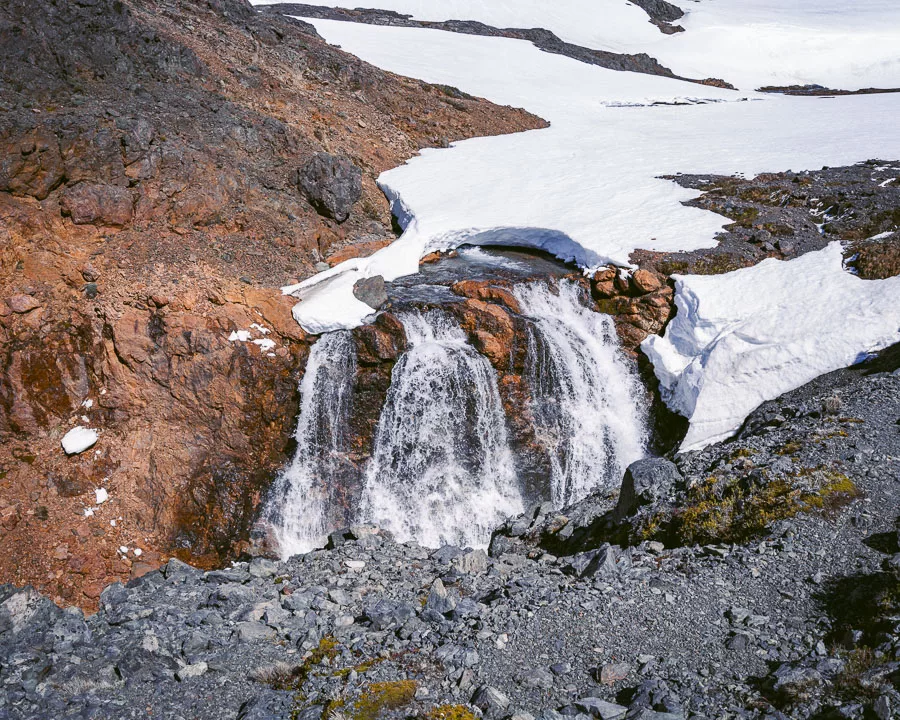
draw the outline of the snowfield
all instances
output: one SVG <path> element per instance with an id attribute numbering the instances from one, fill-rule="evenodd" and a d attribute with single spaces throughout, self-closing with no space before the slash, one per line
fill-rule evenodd
<path id="1" fill-rule="evenodd" d="M 397 242 L 369 257 L 348 261 L 287 290 L 302 298 L 293 315 L 308 332 L 318 333 L 360 325 L 373 311 L 351 294 L 355 281 L 380 274 L 387 280 L 416 272 L 422 255 L 462 244 L 515 244 L 540 248 L 589 269 L 612 262 L 625 266 L 636 248 L 665 251 L 692 250 L 715 245 L 714 235 L 731 220 L 681 203 L 700 194 L 658 177 L 684 172 L 756 175 L 760 172 L 848 164 L 871 157 L 900 155 L 900 138 L 894 129 L 900 95 L 881 95 L 825 99 L 751 95 L 652 76 L 611 71 L 543 52 L 524 41 L 454 34 L 436 30 L 384 27 L 333 21 L 312 20 L 322 36 L 366 60 L 396 73 L 453 86 L 502 104 L 521 106 L 551 121 L 550 129 L 460 142 L 448 150 L 427 150 L 405 165 L 383 174 L 379 180 L 406 232 Z"/>
<path id="2" fill-rule="evenodd" d="M 540 248 L 589 270 L 610 263 L 626 266 L 635 248 L 677 252 L 715 246 L 715 235 L 730 220 L 681 203 L 699 194 L 660 177 L 683 172 L 744 175 L 850 164 L 874 157 L 900 157 L 899 94 L 805 98 L 732 91 L 640 74 L 614 72 L 541 51 L 526 41 L 311 19 L 322 37 L 367 61 L 398 74 L 450 85 L 501 104 L 524 107 L 550 121 L 550 129 L 460 142 L 445 150 L 426 150 L 405 165 L 383 174 L 379 181 L 405 231 L 395 243 L 369 257 L 351 260 L 285 290 L 300 298 L 293 315 L 309 333 L 356 327 L 375 312 L 352 295 L 356 281 L 381 274 L 387 281 L 416 272 L 422 255 L 466 243 L 518 245 Z M 664 338 L 651 338 L 645 344 L 671 407 L 692 420 L 682 450 L 694 449 L 731 435 L 758 404 L 900 339 L 900 280 L 862 281 L 843 270 L 839 245 L 790 262 L 766 261 L 759 266 L 718 277 L 681 277 L 676 290 L 679 313 Z M 607 28 L 586 2 L 559 2 L 548 12 L 529 0 L 514 4 L 459 1 L 437 5 L 400 0 L 379 4 L 428 19 L 476 19 L 498 26 L 540 25 L 578 44 L 614 49 L 603 33 L 622 40 L 685 48 L 670 57 L 645 44 L 630 50 L 650 52 L 682 74 L 736 78 L 720 69 L 742 70 L 741 86 L 814 82 L 844 88 L 900 84 L 894 40 L 900 27 L 893 3 L 866 0 L 843 12 L 835 0 L 777 5 L 769 0 L 703 0 L 691 4 L 683 35 L 664 36 L 626 5 L 617 5 Z M 697 71 L 671 61 L 697 62 Z M 637 37 L 650 29 L 652 41 Z"/>
<path id="3" fill-rule="evenodd" d="M 692 421 L 680 450 L 695 450 L 733 435 L 752 411 L 764 402 L 803 385 L 823 374 L 849 366 L 870 353 L 900 341 L 900 276 L 884 280 L 863 280 L 844 270 L 841 244 L 836 242 L 826 248 L 787 262 L 769 259 L 756 266 L 717 276 L 676 276 L 676 303 L 678 311 L 663 337 L 651 335 L 641 346 L 653 363 L 667 405 Z"/>
<path id="4" fill-rule="evenodd" d="M 397 11 L 423 21 L 474 20 L 499 28 L 547 28 L 565 41 L 586 47 L 622 53 L 647 53 L 681 76 L 697 79 L 718 77 L 745 91 L 765 86 L 819 84 L 832 89 L 900 88 L 900 3 L 890 0 L 801 0 L 694 0 L 679 3 L 686 15 L 677 21 L 687 32 L 664 36 L 639 7 L 620 0 L 395 0 L 351 1 L 327 5 L 351 9 L 362 7 Z M 267 0 L 255 4 L 273 4 Z"/>

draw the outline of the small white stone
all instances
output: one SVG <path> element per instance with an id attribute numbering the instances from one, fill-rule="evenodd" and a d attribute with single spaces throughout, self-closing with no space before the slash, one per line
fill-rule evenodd
<path id="1" fill-rule="evenodd" d="M 84 511 L 84 516 L 86 517 L 90 517 L 94 516 L 95 508 L 85 508 Z"/>
<path id="2" fill-rule="evenodd" d="M 142 550 L 139 548 L 135 548 L 133 551 L 133 552 L 136 557 L 140 557 L 142 553 Z"/>
<path id="3" fill-rule="evenodd" d="M 363 569 L 366 565 L 365 561 L 359 560 L 346 560 L 345 564 L 349 569 L 358 570 Z"/>
<path id="4" fill-rule="evenodd" d="M 92 447 L 98 440 L 98 433 L 94 430 L 85 427 L 77 426 L 68 432 L 62 439 L 61 443 L 64 450 L 68 455 L 78 454 Z"/>
<path id="5" fill-rule="evenodd" d="M 110 521 L 110 525 L 113 527 L 117 526 L 116 525 L 116 521 L 115 519 L 111 519 Z"/>
<path id="6" fill-rule="evenodd" d="M 109 498 L 108 492 L 104 487 L 95 489 L 96 502 L 98 505 L 107 502 Z"/>
<path id="7" fill-rule="evenodd" d="M 93 405 L 93 400 L 91 399 L 87 399 L 83 401 L 82 406 L 86 409 L 91 409 Z"/>
<path id="8" fill-rule="evenodd" d="M 122 554 L 127 554 L 128 552 L 128 547 L 126 546 L 120 546 L 119 548 L 119 552 Z"/>

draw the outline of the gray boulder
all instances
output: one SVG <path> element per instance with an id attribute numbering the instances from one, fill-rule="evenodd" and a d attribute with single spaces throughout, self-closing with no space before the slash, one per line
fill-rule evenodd
<path id="1" fill-rule="evenodd" d="M 479 708 L 483 712 L 485 717 L 490 719 L 501 717 L 510 705 L 510 699 L 496 688 L 487 685 L 483 685 L 476 690 L 471 699 L 471 704 Z"/>
<path id="2" fill-rule="evenodd" d="M 377 310 L 384 306 L 389 300 L 386 290 L 385 280 L 382 276 L 378 275 L 372 277 L 359 280 L 354 284 L 353 291 L 354 296 L 359 300 L 375 310 Z"/>
<path id="3" fill-rule="evenodd" d="M 632 463 L 627 469 L 623 480 L 615 514 L 620 520 L 633 515 L 640 507 L 656 505 L 666 500 L 670 495 L 677 484 L 684 481 L 675 464 L 662 458 L 645 458 Z"/>
<path id="4" fill-rule="evenodd" d="M 344 156 L 336 156 L 326 153 L 316 153 L 300 170 L 298 176 L 298 186 L 311 205 L 322 215 L 343 223 L 348 218 L 352 207 L 361 198 L 362 188 L 361 183 L 362 171 Z"/>

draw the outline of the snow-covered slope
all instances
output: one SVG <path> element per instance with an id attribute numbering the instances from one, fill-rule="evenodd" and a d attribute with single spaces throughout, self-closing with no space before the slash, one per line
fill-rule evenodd
<path id="1" fill-rule="evenodd" d="M 820 84 L 833 89 L 854 90 L 867 87 L 900 88 L 900 4 L 893 0 L 696 0 L 680 2 L 686 14 L 679 22 L 687 32 L 666 36 L 650 23 L 644 10 L 621 0 L 360 0 L 327 4 L 347 8 L 366 7 L 397 11 L 425 21 L 476 20 L 499 28 L 546 28 L 568 42 L 591 48 L 626 53 L 646 52 L 681 76 L 696 78 L 719 77 L 746 91 L 770 85 Z M 273 4 L 268 0 L 256 1 L 260 4 Z"/>
<path id="2" fill-rule="evenodd" d="M 753 267 L 718 276 L 684 276 L 676 279 L 677 314 L 663 337 L 651 336 L 641 346 L 653 363 L 667 405 L 692 421 L 681 449 L 686 452 L 732 436 L 749 413 L 764 402 L 796 388 L 825 373 L 851 365 L 867 352 L 879 350 L 900 340 L 900 277 L 879 281 L 863 280 L 843 270 L 841 245 L 833 242 L 829 247 L 788 262 L 769 259 Z"/>
<path id="3" fill-rule="evenodd" d="M 467 242 L 517 244 L 540 247 L 588 268 L 610 262 L 626 264 L 633 249 L 688 250 L 714 245 L 714 235 L 729 220 L 680 203 L 699 194 L 657 177 L 680 172 L 745 173 L 846 164 L 876 156 L 900 156 L 900 138 L 894 129 L 900 96 L 890 95 L 827 99 L 754 96 L 647 75 L 615 72 L 540 51 L 527 42 L 426 30 L 313 20 L 323 37 L 385 69 L 437 83 L 447 83 L 502 104 L 520 105 L 550 120 L 552 128 L 502 137 L 475 139 L 455 144 L 451 150 L 427 150 L 406 165 L 384 174 L 379 180 L 407 227 L 401 240 L 368 258 L 351 260 L 296 287 L 304 300 L 295 307 L 295 317 L 309 332 L 321 332 L 359 324 L 372 310 L 351 295 L 355 280 L 379 274 L 388 280 L 417 271 L 419 257 L 435 249 Z M 707 104 L 656 105 L 651 103 L 686 103 L 702 100 Z"/>
<path id="4" fill-rule="evenodd" d="M 679 22 L 687 32 L 660 39 L 642 48 L 676 73 L 688 77 L 720 77 L 740 88 L 751 89 L 767 86 L 818 84 L 834 89 L 855 90 L 869 87 L 900 88 L 900 4 L 893 0 L 759 0 L 701 0 L 682 4 L 688 14 Z"/>

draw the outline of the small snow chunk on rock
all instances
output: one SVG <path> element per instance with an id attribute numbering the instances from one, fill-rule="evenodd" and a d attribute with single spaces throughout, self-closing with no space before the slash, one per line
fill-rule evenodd
<path id="1" fill-rule="evenodd" d="M 61 442 L 63 448 L 67 455 L 72 455 L 81 453 L 93 446 L 98 440 L 98 433 L 94 430 L 80 426 L 78 426 L 66 433 Z"/>
<path id="2" fill-rule="evenodd" d="M 250 338 L 250 332 L 245 330 L 239 330 L 237 331 L 233 331 L 229 336 L 229 341 L 234 342 L 247 342 Z"/>
<path id="3" fill-rule="evenodd" d="M 97 505 L 104 503 L 108 501 L 109 497 L 108 491 L 104 488 L 95 488 L 95 495 Z"/>
<path id="4" fill-rule="evenodd" d="M 276 342 L 270 339 L 259 339 L 251 341 L 260 347 L 260 352 L 265 352 L 271 350 L 276 346 Z"/>

